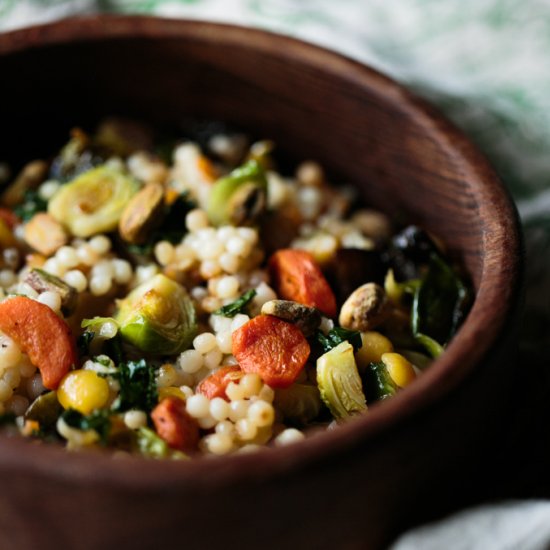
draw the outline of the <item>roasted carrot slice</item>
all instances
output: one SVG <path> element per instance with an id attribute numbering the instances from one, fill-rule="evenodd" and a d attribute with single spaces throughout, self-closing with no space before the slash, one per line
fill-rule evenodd
<path id="1" fill-rule="evenodd" d="M 298 302 L 311 307 L 315 307 L 329 317 L 336 317 L 337 311 L 335 296 L 321 270 L 311 254 L 303 250 L 283 249 L 274 253 L 269 260 L 269 268 L 273 283 L 276 290 L 281 298 Z"/>
<path id="2" fill-rule="evenodd" d="M 226 389 L 230 382 L 237 382 L 244 374 L 238 366 L 233 365 L 220 368 L 200 382 L 196 389 L 197 393 L 200 393 L 211 399 L 218 397 L 228 400 L 226 393 Z"/>
<path id="3" fill-rule="evenodd" d="M 64 375 L 70 370 L 71 366 L 77 364 L 78 358 L 74 339 L 67 324 L 61 319 L 47 306 L 29 298 L 20 296 L 5 300 L 0 305 L 0 330 L 13 339 L 28 356 L 33 364 L 40 370 L 44 386 L 49 389 L 56 389 Z"/>
<path id="4" fill-rule="evenodd" d="M 274 388 L 285 388 L 289 386 L 295 381 L 310 355 L 310 346 L 299 328 L 276 317 L 268 315 L 261 315 L 252 319 L 232 334 L 233 354 L 237 359 L 242 370 L 247 373 L 257 373 L 265 383 Z"/>
<path id="5" fill-rule="evenodd" d="M 199 427 L 197 423 L 186 411 L 184 401 L 176 397 L 166 397 L 152 411 L 151 415 L 157 434 L 172 448 L 186 452 L 192 451 L 196 449 L 199 439 Z"/>

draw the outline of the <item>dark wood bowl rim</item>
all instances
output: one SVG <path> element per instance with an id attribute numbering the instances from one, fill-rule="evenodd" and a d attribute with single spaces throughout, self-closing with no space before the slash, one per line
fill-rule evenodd
<path id="1" fill-rule="evenodd" d="M 398 103 L 405 113 L 422 122 L 428 133 L 463 165 L 464 179 L 470 182 L 472 196 L 476 200 L 483 225 L 483 269 L 477 296 L 470 315 L 442 357 L 411 386 L 382 406 L 373 406 L 369 414 L 328 433 L 316 435 L 296 445 L 262 450 L 255 453 L 184 462 L 152 461 L 126 456 L 116 459 L 105 453 L 69 453 L 55 446 L 42 445 L 20 438 L 1 437 L 0 468 L 35 472 L 63 482 L 90 485 L 104 484 L 125 490 L 177 490 L 185 487 L 208 488 L 245 479 L 263 479 L 300 471 L 342 453 L 352 452 L 355 446 L 399 426 L 410 416 L 448 397 L 472 372 L 499 340 L 518 304 L 521 266 L 521 240 L 515 207 L 491 167 L 466 137 L 431 106 L 379 72 L 336 53 L 293 38 L 260 30 L 210 22 L 163 19 L 154 17 L 102 15 L 72 19 L 0 34 L 0 55 L 8 55 L 18 51 L 77 41 L 98 41 L 115 38 L 178 38 L 184 36 L 203 43 L 252 48 L 269 53 L 276 53 L 282 60 L 298 60 L 334 76 L 336 80 L 349 81 L 382 94 L 391 102 Z"/>

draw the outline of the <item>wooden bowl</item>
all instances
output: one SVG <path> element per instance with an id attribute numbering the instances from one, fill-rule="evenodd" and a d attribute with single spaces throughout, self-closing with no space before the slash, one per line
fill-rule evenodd
<path id="1" fill-rule="evenodd" d="M 347 181 L 354 182 L 369 203 L 391 213 L 402 213 L 443 239 L 468 270 L 477 294 L 471 313 L 444 355 L 407 390 L 355 421 L 292 446 L 225 458 L 176 463 L 87 453 L 77 454 L 16 438 L 0 440 L 0 547 L 23 549 L 161 548 L 169 544 L 184 548 L 376 548 L 387 543 L 400 530 L 482 496 L 488 490 L 483 481 L 495 456 L 512 373 L 510 347 L 519 291 L 520 242 L 515 208 L 491 168 L 466 138 L 432 108 L 383 75 L 337 54 L 285 37 L 256 30 L 206 23 L 127 17 L 98 17 L 66 21 L 0 35 L 1 157 L 15 161 L 45 154 L 64 140 L 69 127 L 93 122 L 106 114 L 124 114 L 159 125 L 174 125 L 189 115 L 226 120 L 274 140 L 297 158 L 314 158 Z"/>

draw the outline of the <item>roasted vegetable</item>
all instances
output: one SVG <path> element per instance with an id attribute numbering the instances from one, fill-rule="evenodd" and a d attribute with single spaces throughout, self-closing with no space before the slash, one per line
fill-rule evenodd
<path id="1" fill-rule="evenodd" d="M 39 293 L 48 291 L 57 293 L 61 299 L 61 310 L 65 316 L 69 316 L 75 309 L 78 296 L 76 289 L 68 284 L 58 277 L 50 274 L 39 268 L 32 268 L 27 274 L 23 281 Z"/>
<path id="2" fill-rule="evenodd" d="M 316 335 L 316 339 L 322 348 L 323 352 L 327 352 L 341 344 L 343 342 L 348 341 L 353 347 L 355 351 L 360 350 L 362 343 L 360 332 L 351 330 L 341 327 L 335 327 L 329 331 L 326 335 L 322 331 L 317 331 Z"/>
<path id="3" fill-rule="evenodd" d="M 321 397 L 336 419 L 344 419 L 368 410 L 363 392 L 362 385 L 355 361 L 353 346 L 346 340 L 317 359 L 317 382 Z"/>
<path id="4" fill-rule="evenodd" d="M 218 226 L 226 224 L 243 225 L 254 222 L 265 210 L 267 199 L 267 182 L 263 168 L 256 160 L 250 160 L 242 166 L 234 170 L 227 176 L 217 181 L 212 189 L 208 205 L 207 213 L 211 223 Z"/>
<path id="5" fill-rule="evenodd" d="M 25 413 L 25 417 L 26 419 L 38 421 L 41 429 L 46 429 L 54 427 L 60 414 L 63 412 L 63 408 L 59 402 L 55 391 L 50 391 L 39 396 L 33 401 Z"/>
<path id="6" fill-rule="evenodd" d="M 361 345 L 355 355 L 358 368 L 362 372 L 367 368 L 370 363 L 376 362 L 380 362 L 383 354 L 393 352 L 393 347 L 392 342 L 385 336 L 375 331 L 369 331 L 361 333 Z"/>
<path id="7" fill-rule="evenodd" d="M 117 227 L 123 211 L 129 200 L 138 192 L 139 184 L 134 179 L 120 172 L 105 166 L 101 166 L 82 174 L 59 190 L 49 203 L 48 208 L 49 214 L 69 229 L 72 234 L 78 237 L 88 237 L 95 234 L 112 231 Z"/>
<path id="8" fill-rule="evenodd" d="M 292 424 L 299 425 L 304 425 L 312 421 L 319 416 L 322 406 L 320 394 L 318 387 L 313 385 L 296 383 L 288 388 L 276 390 L 274 403 L 278 410 L 282 412 L 284 419 Z"/>
<path id="9" fill-rule="evenodd" d="M 141 455 L 145 457 L 158 459 L 160 458 L 183 459 L 188 459 L 187 455 L 179 451 L 171 449 L 166 442 L 162 439 L 152 430 L 145 427 L 140 427 L 136 433 L 136 445 Z"/>
<path id="10" fill-rule="evenodd" d="M 99 410 L 87 415 L 77 410 L 72 409 L 68 409 L 60 416 L 68 426 L 86 432 L 92 430 L 97 433 L 101 444 L 106 445 L 111 431 L 111 413 L 107 410 Z"/>
<path id="11" fill-rule="evenodd" d="M 258 373 L 265 383 L 274 388 L 286 388 L 294 382 L 303 368 L 310 354 L 310 346 L 300 330 L 295 326 L 270 315 L 259 315 L 249 321 L 233 333 L 233 354 L 237 359 L 242 370 L 247 373 Z"/>
<path id="12" fill-rule="evenodd" d="M 181 399 L 174 397 L 166 397 L 155 407 L 151 414 L 152 419 L 158 434 L 171 448 L 181 451 L 190 452 L 196 449 L 199 439 L 199 427 L 196 420 L 189 415 L 186 411 L 185 404 Z"/>
<path id="13" fill-rule="evenodd" d="M 23 352 L 27 353 L 33 364 L 37 366 L 41 373 L 44 386 L 49 389 L 57 389 L 61 380 L 73 365 L 77 365 L 78 359 L 75 342 L 66 323 L 61 319 L 47 306 L 29 298 L 21 296 L 16 296 L 0 303 L 0 330 L 14 340 L 19 346 Z"/>
<path id="14" fill-rule="evenodd" d="M 193 303 L 185 288 L 162 274 L 158 274 L 150 280 L 136 288 L 124 299 L 118 302 L 118 309 L 115 318 L 120 327 L 120 334 L 122 338 L 143 351 L 166 355 L 176 354 L 189 347 L 197 331 L 197 319 Z"/>
<path id="15" fill-rule="evenodd" d="M 235 365 L 228 366 L 223 366 L 202 380 L 198 385 L 196 389 L 196 393 L 199 393 L 211 399 L 218 397 L 229 400 L 226 394 L 227 385 L 232 382 L 237 382 L 242 378 L 244 374 L 240 367 Z"/>
<path id="16" fill-rule="evenodd" d="M 389 398 L 396 394 L 398 390 L 398 386 L 392 379 L 384 362 L 381 361 L 376 363 L 370 363 L 363 375 L 363 379 L 366 397 L 368 403 Z"/>

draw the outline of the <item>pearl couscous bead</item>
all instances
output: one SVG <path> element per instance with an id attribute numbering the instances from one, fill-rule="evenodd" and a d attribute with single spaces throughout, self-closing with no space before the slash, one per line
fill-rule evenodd
<path id="1" fill-rule="evenodd" d="M 154 250 L 154 254 L 156 259 L 161 265 L 166 266 L 173 262 L 175 255 L 175 251 L 174 247 L 170 242 L 166 241 L 159 241 L 155 246 Z"/>
<path id="2" fill-rule="evenodd" d="M 258 426 L 251 421 L 251 420 L 247 418 L 243 418 L 236 421 L 235 425 L 235 429 L 238 436 L 242 441 L 249 441 L 253 440 L 256 436 L 258 432 Z"/>
<path id="3" fill-rule="evenodd" d="M 17 363 L 18 365 L 21 376 L 25 378 L 29 378 L 35 374 L 37 367 L 33 365 L 28 356 L 23 353 L 19 362 Z"/>
<path id="4" fill-rule="evenodd" d="M 203 356 L 203 364 L 207 369 L 214 370 L 220 365 L 223 355 L 220 349 L 216 347 Z"/>
<path id="5" fill-rule="evenodd" d="M 91 293 L 95 296 L 101 296 L 106 294 L 110 291 L 112 286 L 112 282 L 110 278 L 106 276 L 102 275 L 99 275 L 90 277 L 89 285 Z"/>
<path id="6" fill-rule="evenodd" d="M 228 420 L 222 420 L 216 424 L 215 429 L 216 433 L 225 434 L 233 438 L 235 434 L 235 424 L 232 422 Z"/>
<path id="7" fill-rule="evenodd" d="M 0 286 L 6 288 L 12 285 L 16 282 L 16 276 L 14 272 L 10 269 L 3 269 L 1 270 L 0 271 Z"/>
<path id="8" fill-rule="evenodd" d="M 81 262 L 88 266 L 92 266 L 96 264 L 99 260 L 99 254 L 88 244 L 84 244 L 78 248 L 76 252 L 78 257 Z"/>
<path id="9" fill-rule="evenodd" d="M 196 232 L 209 226 L 208 216 L 204 210 L 200 209 L 194 209 L 187 213 L 186 217 L 185 222 L 187 229 L 191 232 Z"/>
<path id="10" fill-rule="evenodd" d="M 26 397 L 19 395 L 13 395 L 5 404 L 5 408 L 6 412 L 12 413 L 16 416 L 23 416 L 29 406 L 29 401 Z"/>
<path id="11" fill-rule="evenodd" d="M 78 292 L 83 292 L 87 287 L 88 282 L 86 276 L 79 270 L 71 270 L 66 273 L 63 278 L 65 282 L 74 288 Z"/>
<path id="12" fill-rule="evenodd" d="M 229 418 L 230 410 L 229 403 L 222 398 L 217 397 L 210 400 L 209 413 L 214 419 L 218 421 L 223 421 Z"/>
<path id="13" fill-rule="evenodd" d="M 160 388 L 162 388 L 170 386 L 174 386 L 178 378 L 178 374 L 175 368 L 170 364 L 163 364 L 158 370 L 156 378 L 157 386 Z"/>
<path id="14" fill-rule="evenodd" d="M 241 389 L 245 398 L 247 398 L 258 395 L 262 388 L 263 384 L 261 379 L 259 375 L 255 373 L 248 373 L 241 378 L 239 382 L 239 386 Z"/>
<path id="15" fill-rule="evenodd" d="M 41 184 L 38 190 L 39 195 L 43 200 L 47 201 L 53 197 L 53 196 L 61 186 L 60 182 L 53 180 L 48 180 Z"/>
<path id="16" fill-rule="evenodd" d="M 229 453 L 232 449 L 233 445 L 233 441 L 231 437 L 226 434 L 220 433 L 214 433 L 216 434 L 211 434 L 205 437 L 203 441 L 206 448 L 210 453 L 217 455 L 223 455 Z"/>
<path id="17" fill-rule="evenodd" d="M 51 291 L 42 292 L 38 297 L 37 301 L 47 306 L 55 312 L 58 313 L 61 307 L 61 296 L 56 292 Z"/>
<path id="18" fill-rule="evenodd" d="M 231 325 L 231 331 L 233 332 L 239 329 L 240 328 L 250 320 L 249 316 L 245 314 L 237 314 L 233 319 Z"/>
<path id="19" fill-rule="evenodd" d="M 217 347 L 217 343 L 216 338 L 213 333 L 205 332 L 195 337 L 193 341 L 193 346 L 195 350 L 202 354 L 205 354 Z"/>
<path id="20" fill-rule="evenodd" d="M 16 367 L 10 367 L 4 371 L 2 379 L 13 389 L 17 388 L 19 386 L 21 379 L 20 370 Z"/>
<path id="21" fill-rule="evenodd" d="M 229 419 L 234 422 L 236 422 L 241 419 L 245 418 L 247 415 L 249 404 L 247 401 L 241 399 L 241 400 L 230 401 L 230 410 Z"/>
<path id="22" fill-rule="evenodd" d="M 0 402 L 4 402 L 9 399 L 12 395 L 13 391 L 10 385 L 2 379 L 0 379 Z"/>
<path id="23" fill-rule="evenodd" d="M 215 286 L 217 297 L 224 299 L 235 297 L 239 290 L 239 281 L 236 277 L 232 276 L 222 276 L 217 282 Z"/>
<path id="24" fill-rule="evenodd" d="M 196 350 L 186 350 L 180 354 L 178 359 L 178 363 L 180 367 L 183 372 L 189 374 L 193 374 L 197 372 L 202 368 L 203 364 L 203 360 L 202 355 Z"/>
<path id="25" fill-rule="evenodd" d="M 22 356 L 21 350 L 14 340 L 5 335 L 0 333 L 0 371 L 18 365 L 21 360 Z"/>
<path id="26" fill-rule="evenodd" d="M 186 404 L 186 409 L 189 414 L 194 418 L 199 419 L 202 417 L 206 417 L 209 413 L 209 401 L 207 397 L 203 395 L 199 394 L 195 394 L 187 399 Z"/>
<path id="27" fill-rule="evenodd" d="M 186 400 L 190 398 L 194 393 L 191 387 L 190 387 L 186 385 L 182 385 L 181 387 L 180 385 L 180 390 L 185 397 Z"/>
<path id="28" fill-rule="evenodd" d="M 233 274 L 237 273 L 240 267 L 240 262 L 239 258 L 235 255 L 228 252 L 224 252 L 219 258 L 219 265 L 226 273 Z"/>
<path id="29" fill-rule="evenodd" d="M 202 261 L 199 271 L 201 276 L 206 280 L 216 276 L 220 274 L 222 270 L 220 263 L 216 260 L 212 259 L 209 259 Z"/>
<path id="30" fill-rule="evenodd" d="M 269 403 L 262 400 L 258 400 L 251 404 L 248 410 L 247 416 L 250 421 L 259 427 L 263 427 L 268 426 L 272 424 L 275 418 L 275 412 L 273 406 Z"/>
<path id="31" fill-rule="evenodd" d="M 43 384 L 42 379 L 40 373 L 36 373 L 33 377 L 28 380 L 26 384 L 27 395 L 28 395 L 30 399 L 34 399 L 43 393 L 46 389 Z M 2 400 L 0 396 L 0 401 Z"/>
<path id="32" fill-rule="evenodd" d="M 245 398 L 245 392 L 243 388 L 239 384 L 234 382 L 230 382 L 226 388 L 226 395 L 231 401 L 236 402 Z"/>
<path id="33" fill-rule="evenodd" d="M 97 253 L 101 255 L 107 254 L 111 248 L 111 240 L 107 236 L 103 235 L 98 235 L 89 240 L 88 244 L 91 248 L 93 250 Z"/>
<path id="34" fill-rule="evenodd" d="M 65 271 L 62 267 L 59 261 L 55 258 L 51 258 L 46 261 L 42 267 L 43 270 L 52 275 L 59 276 L 63 276 Z"/>
<path id="35" fill-rule="evenodd" d="M 128 410 L 124 415 L 124 422 L 127 427 L 134 430 L 147 425 L 147 416 L 144 411 L 136 410 Z"/>
<path id="36" fill-rule="evenodd" d="M 111 339 L 115 337 L 118 331 L 118 326 L 115 322 L 111 321 L 106 321 L 101 324 L 98 336 L 103 339 Z"/>
<path id="37" fill-rule="evenodd" d="M 300 431 L 294 428 L 289 428 L 282 431 L 274 440 L 275 446 L 282 446 L 298 442 L 304 439 L 305 435 Z"/>
<path id="38" fill-rule="evenodd" d="M 243 258 L 247 256 L 250 252 L 251 248 L 250 242 L 238 236 L 230 237 L 225 246 L 227 251 L 235 256 Z"/>
<path id="39" fill-rule="evenodd" d="M 79 258 L 76 251 L 73 247 L 69 246 L 63 246 L 56 251 L 55 257 L 59 264 L 67 269 L 71 269 L 77 266 L 80 262 Z"/>
<path id="40" fill-rule="evenodd" d="M 228 354 L 232 353 L 232 335 L 229 330 L 224 332 L 219 332 L 216 334 L 216 338 L 218 346 L 221 352 L 225 354 Z"/>
<path id="41" fill-rule="evenodd" d="M 199 427 L 203 429 L 208 430 L 214 428 L 217 423 L 217 421 L 209 414 L 207 414 L 207 415 L 198 419 L 197 420 Z"/>
<path id="42" fill-rule="evenodd" d="M 129 283 L 131 279 L 133 274 L 131 265 L 128 261 L 121 259 L 112 260 L 113 271 L 113 275 L 114 279 L 117 284 L 125 284 Z"/>
<path id="43" fill-rule="evenodd" d="M 268 385 L 264 384 L 258 395 L 259 399 L 260 399 L 266 402 L 271 403 L 273 402 L 275 395 L 275 394 L 274 390 L 270 387 Z"/>

